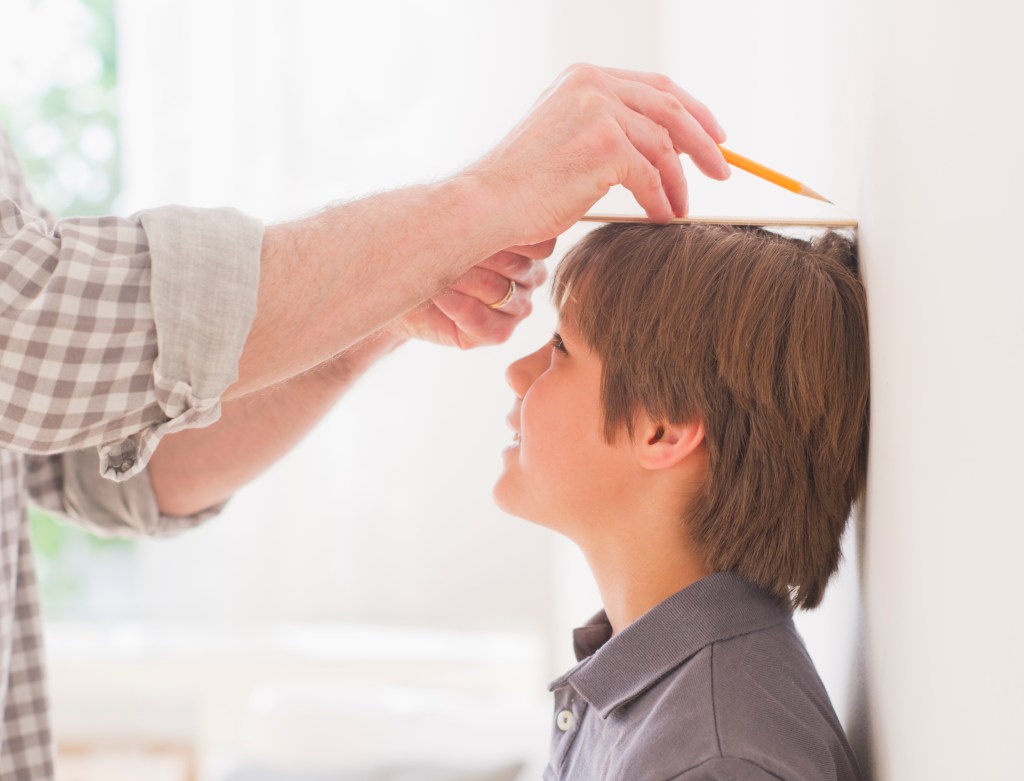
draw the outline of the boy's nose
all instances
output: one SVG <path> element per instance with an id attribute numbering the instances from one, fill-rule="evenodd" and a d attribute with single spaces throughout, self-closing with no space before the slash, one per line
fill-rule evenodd
<path id="1" fill-rule="evenodd" d="M 506 381 L 519 399 L 523 398 L 536 378 L 548 363 L 548 356 L 550 352 L 550 347 L 546 345 L 533 353 L 526 355 L 509 365 L 506 371 Z"/>

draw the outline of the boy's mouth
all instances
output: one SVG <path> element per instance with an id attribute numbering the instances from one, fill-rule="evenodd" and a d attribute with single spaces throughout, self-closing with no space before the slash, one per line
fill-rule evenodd
<path id="1" fill-rule="evenodd" d="M 521 435 L 518 431 L 514 431 L 513 434 L 512 441 L 502 449 L 503 453 L 518 451 L 521 444 Z"/>
<path id="2" fill-rule="evenodd" d="M 520 422 L 519 405 L 517 404 L 515 408 L 506 418 L 506 423 L 513 432 L 513 445 L 518 445 L 521 441 Z"/>

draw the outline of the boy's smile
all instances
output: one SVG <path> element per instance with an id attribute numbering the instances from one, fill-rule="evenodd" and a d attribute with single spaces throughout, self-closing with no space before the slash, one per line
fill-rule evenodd
<path id="1" fill-rule="evenodd" d="M 631 469 L 626 460 L 631 450 L 620 443 L 612 447 L 603 438 L 603 416 L 600 405 L 601 361 L 575 332 L 571 324 L 564 319 L 550 342 L 510 365 L 505 376 L 517 398 L 507 421 L 514 434 L 513 443 L 503 450 L 504 471 L 494 487 L 495 502 L 507 512 L 546 525 L 575 537 L 573 519 L 588 518 L 611 509 Z"/>

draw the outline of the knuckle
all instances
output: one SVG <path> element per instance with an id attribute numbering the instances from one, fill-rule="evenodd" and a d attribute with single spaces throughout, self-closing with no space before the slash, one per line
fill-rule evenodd
<path id="1" fill-rule="evenodd" d="M 588 90 L 581 93 L 577 99 L 577 111 L 580 116 L 591 119 L 603 117 L 608 113 L 611 107 L 611 102 L 607 96 L 602 93 L 592 90 Z"/>
<path id="2" fill-rule="evenodd" d="M 663 99 L 663 108 L 670 114 L 678 114 L 683 112 L 684 108 L 682 103 L 674 95 L 666 94 Z"/>
<path id="3" fill-rule="evenodd" d="M 667 75 L 660 73 L 654 73 L 652 81 L 654 86 L 661 91 L 671 91 L 674 86 L 674 82 Z"/>
<path id="4" fill-rule="evenodd" d="M 577 62 L 570 66 L 565 73 L 565 78 L 568 83 L 574 86 L 583 87 L 595 84 L 599 77 L 599 70 L 596 66 L 586 63 Z"/>

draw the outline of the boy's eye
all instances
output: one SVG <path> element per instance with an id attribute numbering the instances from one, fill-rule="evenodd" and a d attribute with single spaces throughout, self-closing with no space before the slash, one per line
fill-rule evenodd
<path id="1" fill-rule="evenodd" d="M 564 354 L 568 354 L 561 336 L 556 332 L 553 336 L 551 340 L 551 346 Z"/>

